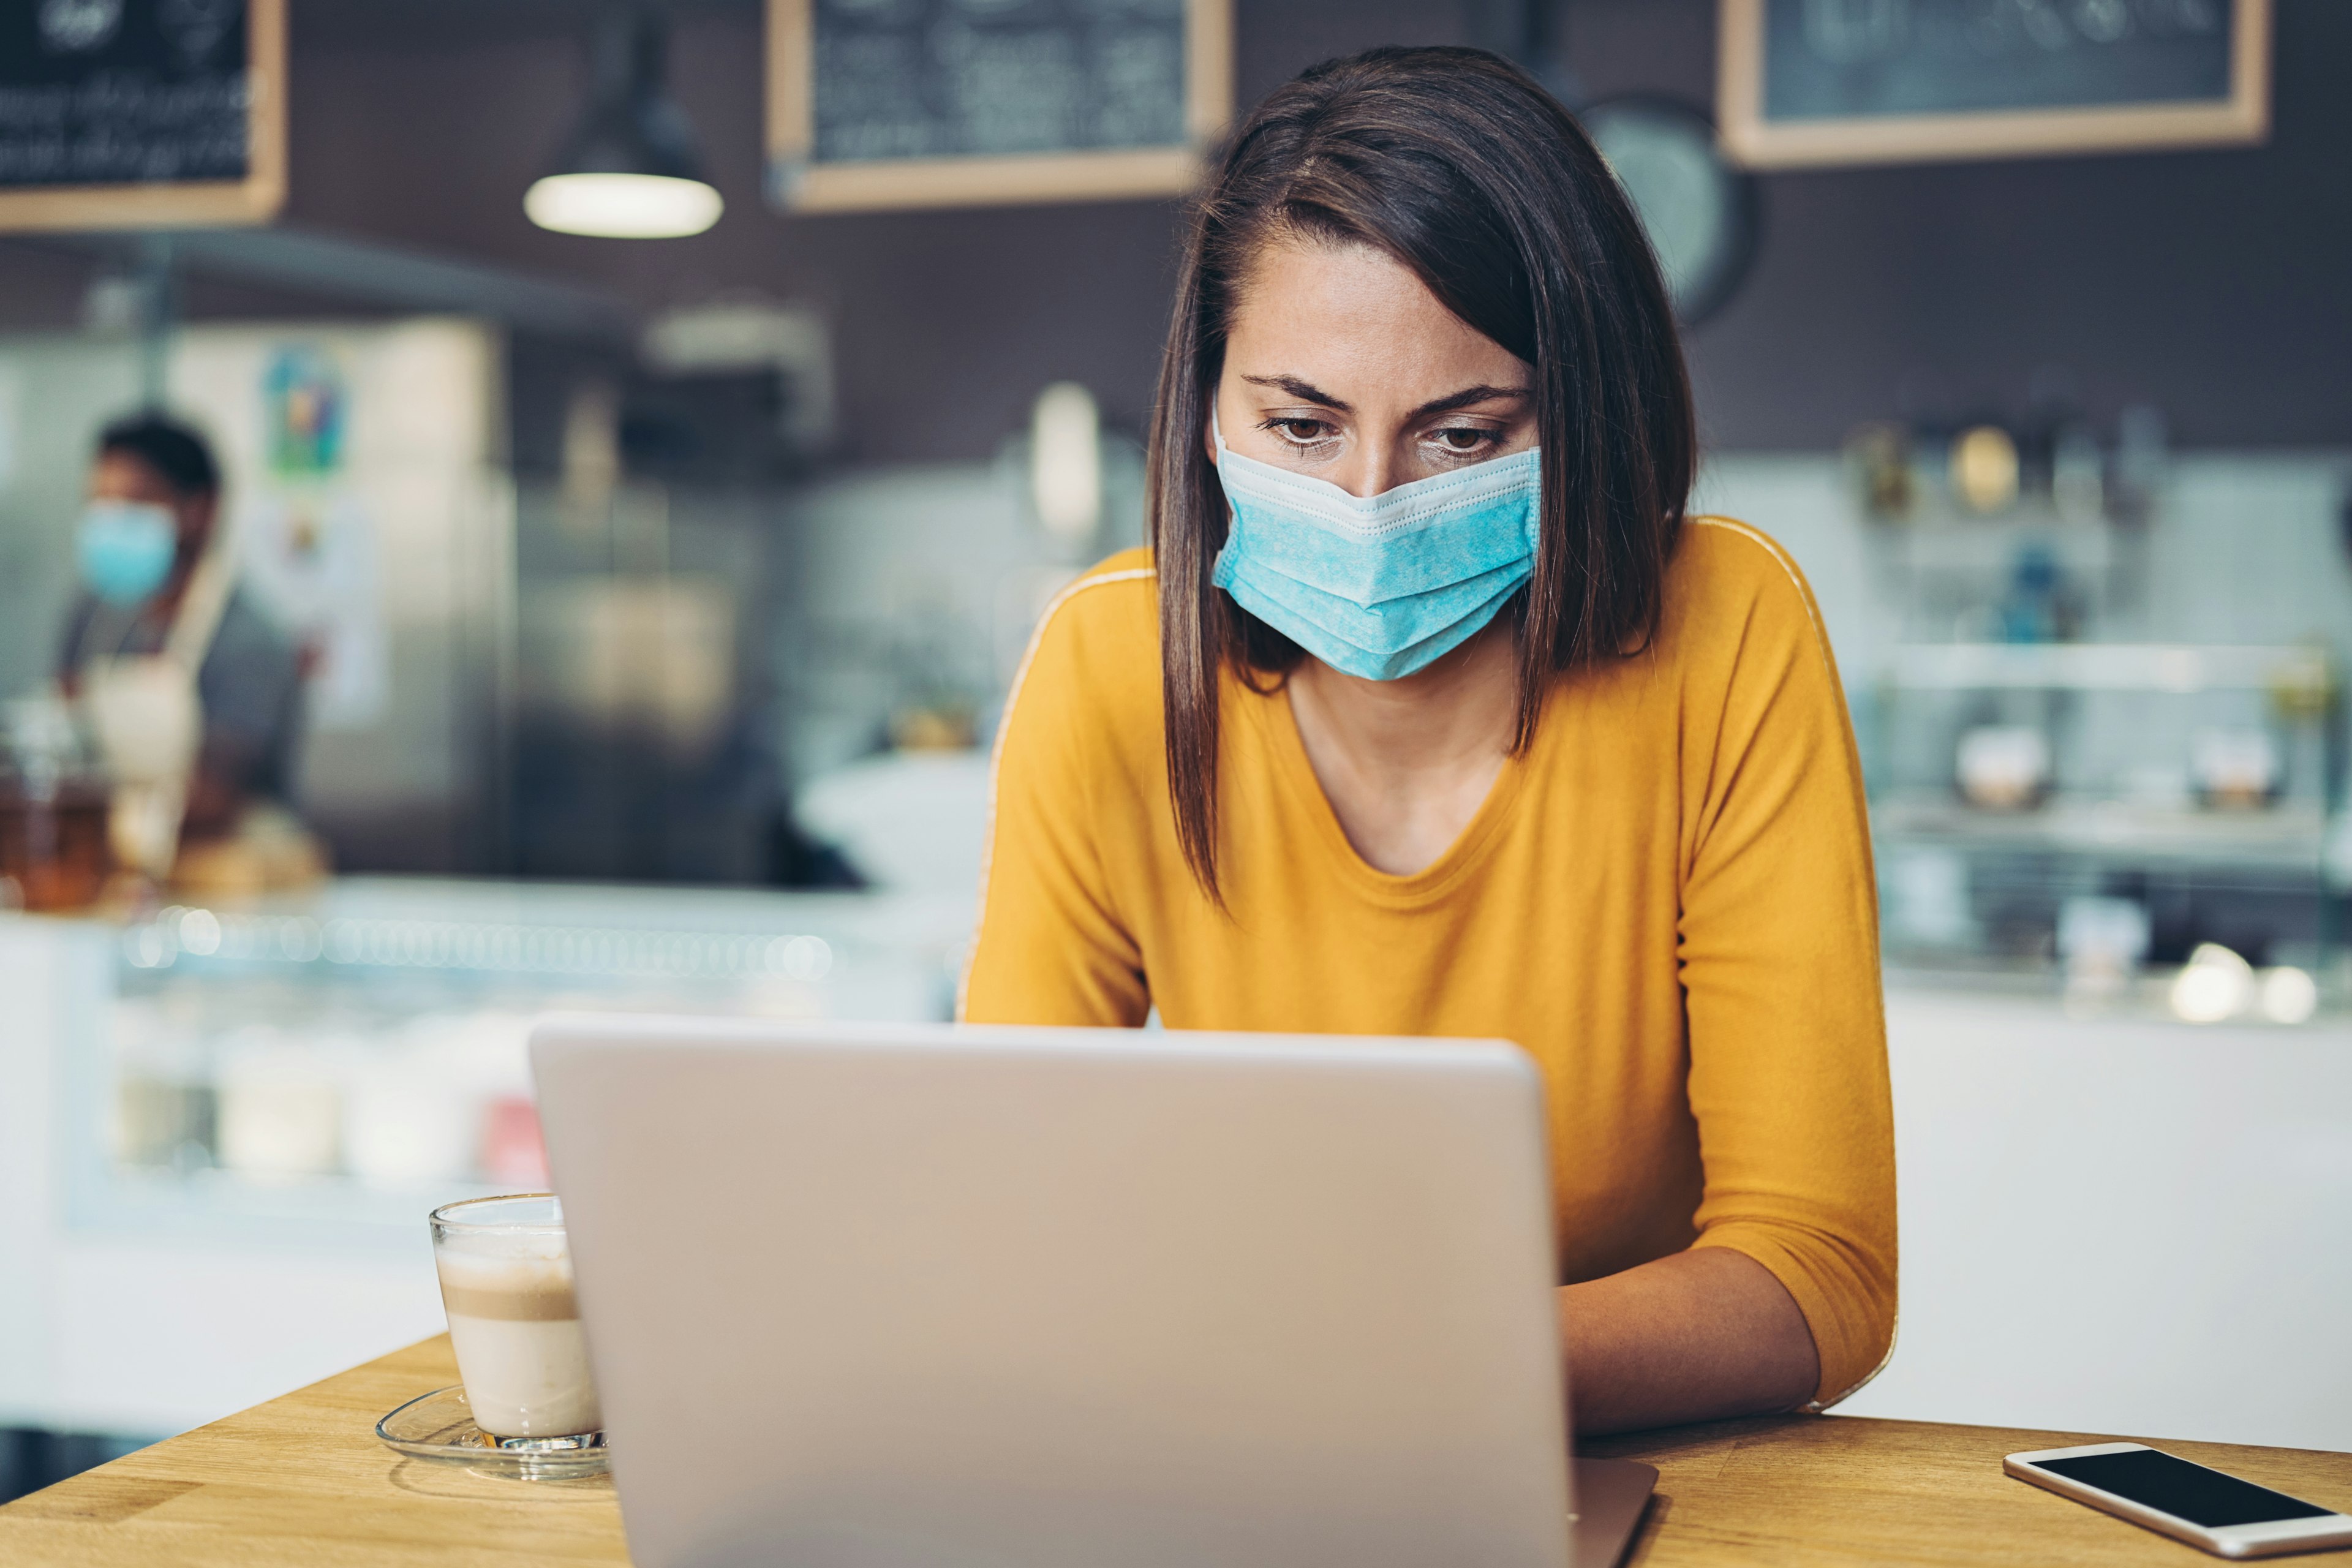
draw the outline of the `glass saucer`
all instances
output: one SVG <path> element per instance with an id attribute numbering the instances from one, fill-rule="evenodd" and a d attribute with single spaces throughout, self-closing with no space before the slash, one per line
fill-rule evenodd
<path id="1" fill-rule="evenodd" d="M 414 1458 L 460 1465 L 484 1474 L 530 1480 L 574 1479 L 605 1473 L 609 1458 L 603 1431 L 546 1438 L 499 1438 L 481 1430 L 473 1420 L 461 1386 L 451 1386 L 418 1397 L 388 1413 L 375 1425 L 375 1435 L 391 1448 Z"/>

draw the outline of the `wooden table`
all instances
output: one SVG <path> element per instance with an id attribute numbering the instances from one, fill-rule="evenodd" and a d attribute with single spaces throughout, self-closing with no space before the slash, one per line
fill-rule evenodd
<path id="1" fill-rule="evenodd" d="M 446 1338 L 436 1338 L 123 1458 L 0 1509 L 0 1563 L 10 1568 L 163 1563 L 195 1568 L 374 1568 L 374 1564 L 534 1565 L 626 1563 L 618 1508 L 607 1480 L 525 1484 L 400 1458 L 374 1441 L 373 1422 L 399 1403 L 457 1380 Z M 1593 1442 L 1583 1452 L 1647 1460 L 1662 1471 L 1658 1495 L 1630 1561 L 1645 1568 L 2021 1563 L 2042 1565 L 2208 1564 L 2220 1561 L 2001 1475 L 2004 1453 L 2102 1440 L 2096 1436 L 1842 1417 L 1789 1416 L 1720 1423 Z M 2352 1455 L 2168 1441 L 2165 1447 L 2341 1510 L 2352 1510 Z"/>

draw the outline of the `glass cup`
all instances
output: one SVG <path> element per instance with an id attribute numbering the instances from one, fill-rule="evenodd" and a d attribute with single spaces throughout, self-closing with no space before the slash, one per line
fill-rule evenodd
<path id="1" fill-rule="evenodd" d="M 441 1206 L 430 1215 L 436 1263 L 456 1358 L 474 1423 L 503 1448 L 572 1447 L 601 1444 L 601 1413 L 578 1311 L 560 1200 L 550 1193 L 470 1199 Z"/>

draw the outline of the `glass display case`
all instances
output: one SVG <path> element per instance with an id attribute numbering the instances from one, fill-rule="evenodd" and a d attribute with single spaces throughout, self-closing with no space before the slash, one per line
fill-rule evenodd
<path id="1" fill-rule="evenodd" d="M 1937 517 L 1876 526 L 1868 536 L 1889 639 L 1854 694 L 1878 853 L 1885 951 L 1900 967 L 2063 991 L 2074 1005 L 2147 1006 L 2202 1022 L 2225 1016 L 2290 1025 L 2346 1001 L 2344 858 L 2345 731 L 2339 651 L 2320 636 L 2291 642 L 2165 640 L 2161 634 L 2287 629 L 2277 617 L 2200 590 L 2197 534 L 2053 515 L 1989 521 Z"/>
<path id="2" fill-rule="evenodd" d="M 265 1234 L 280 1242 L 305 1232 L 350 1245 L 378 1226 L 410 1232 L 425 1208 L 457 1194 L 542 1187 L 547 1178 L 530 1094 L 525 1041 L 533 1016 L 571 1007 L 798 1018 L 931 1019 L 948 1017 L 970 910 L 966 900 L 362 879 L 338 881 L 313 897 L 242 908 L 171 905 L 109 932 L 110 990 L 88 1015 L 98 1037 L 69 1054 L 68 1193 L 70 1221 L 80 1229 Z"/>
<path id="3" fill-rule="evenodd" d="M 424 1223 L 430 1207 L 460 1196 L 541 1186 L 545 1179 L 525 1055 L 530 1018 L 565 1006 L 798 1018 L 913 1020 L 946 1017 L 972 912 L 969 893 L 937 897 L 346 878 L 298 899 L 165 907 L 129 921 L 0 914 L 0 1424 L 76 1431 L 166 1433 L 219 1415 L 438 1330 L 442 1319 Z"/>

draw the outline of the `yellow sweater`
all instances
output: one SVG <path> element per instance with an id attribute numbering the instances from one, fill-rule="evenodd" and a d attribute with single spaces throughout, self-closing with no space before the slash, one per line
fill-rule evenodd
<path id="1" fill-rule="evenodd" d="M 1261 697 L 1229 674 L 1221 691 L 1220 871 L 1231 919 L 1206 900 L 1181 859 L 1165 779 L 1154 574 L 1145 551 L 1117 556 L 1065 592 L 1040 625 L 1000 730 L 988 869 L 961 1012 L 969 1021 L 1138 1026 L 1154 1005 L 1170 1028 L 1505 1037 L 1532 1053 L 1548 1084 L 1563 1281 L 1599 1278 L 1694 1245 L 1733 1247 L 1770 1268 L 1800 1305 L 1821 1353 L 1820 1401 L 1831 1403 L 1867 1381 L 1891 1349 L 1895 1307 L 1895 1171 L 1871 867 L 1861 777 L 1839 683 L 1810 592 L 1790 558 L 1753 528 L 1702 518 L 1685 530 L 1670 571 L 1661 634 L 1646 654 L 1558 681 L 1528 755 L 1508 761 L 1475 819 L 1436 863 L 1409 877 L 1379 873 L 1354 853 L 1315 778 L 1283 693 Z"/>

